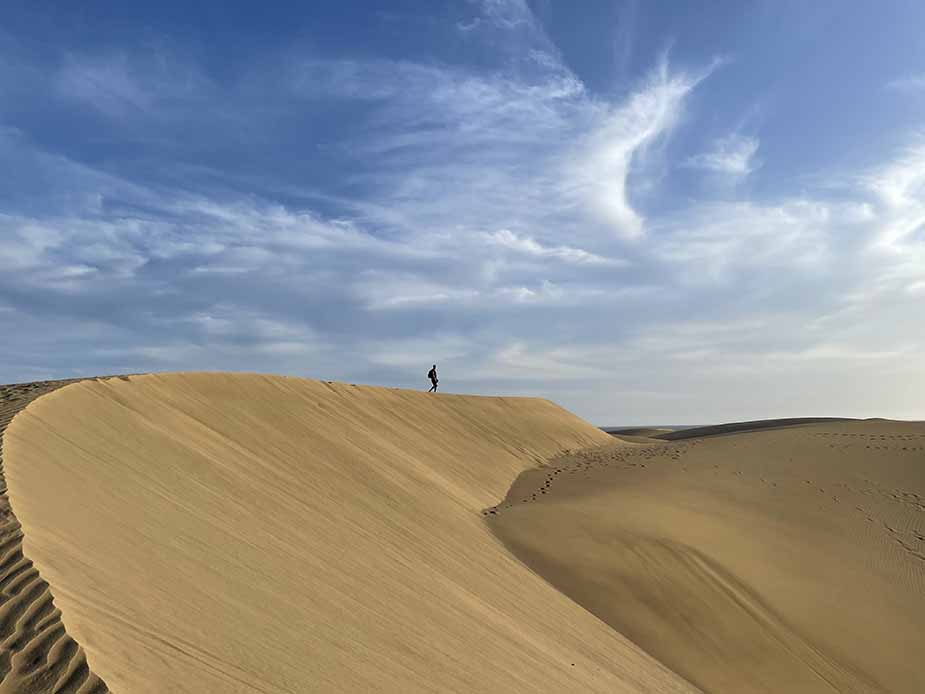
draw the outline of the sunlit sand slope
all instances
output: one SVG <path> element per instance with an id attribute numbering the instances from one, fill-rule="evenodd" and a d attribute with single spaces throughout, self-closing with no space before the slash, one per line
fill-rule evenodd
<path id="1" fill-rule="evenodd" d="M 730 693 L 925 692 L 925 425 L 880 421 L 829 422 L 666 443 L 618 444 L 610 449 L 563 458 L 552 468 L 522 474 L 500 507 L 489 512 L 490 525 L 520 558 L 560 589 L 704 691 Z"/>
<path id="2" fill-rule="evenodd" d="M 529 570 L 505 549 L 487 527 L 481 510 L 500 500 L 519 473 L 562 451 L 611 442 L 609 436 L 544 400 L 451 396 L 255 375 L 173 374 L 74 384 L 43 397 L 15 418 L 6 435 L 6 462 L 11 502 L 25 532 L 24 549 L 50 584 L 67 630 L 85 650 L 92 669 L 118 694 L 180 692 L 691 692 L 692 687 Z"/>

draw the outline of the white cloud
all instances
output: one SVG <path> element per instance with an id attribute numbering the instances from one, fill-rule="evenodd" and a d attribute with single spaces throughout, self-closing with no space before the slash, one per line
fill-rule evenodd
<path id="1" fill-rule="evenodd" d="M 415 310 L 435 305 L 470 303 L 480 296 L 478 289 L 444 283 L 411 274 L 400 274 L 383 270 L 366 270 L 352 286 L 353 294 L 370 310 L 411 309 Z"/>
<path id="2" fill-rule="evenodd" d="M 298 341 L 302 343 L 313 342 L 317 337 L 314 331 L 307 326 L 264 316 L 246 307 L 218 303 L 210 307 L 208 311 L 197 312 L 189 317 L 188 321 L 198 330 L 211 337 L 247 339 L 252 341 L 271 343 Z"/>
<path id="3" fill-rule="evenodd" d="M 832 252 L 831 242 L 833 230 L 831 204 L 810 200 L 794 200 L 772 205 L 762 205 L 749 202 L 732 203 L 724 202 L 700 204 L 671 219 L 663 220 L 651 249 L 657 258 L 678 265 L 681 278 L 693 284 L 727 283 L 757 271 L 818 273 L 824 270 Z"/>
<path id="4" fill-rule="evenodd" d="M 373 363 L 402 368 L 417 374 L 422 365 L 450 363 L 457 363 L 462 359 L 470 356 L 471 351 L 478 351 L 478 346 L 473 339 L 454 334 L 446 334 L 434 336 L 422 336 L 413 338 L 380 340 L 370 343 L 366 349 L 367 358 Z"/>
<path id="5" fill-rule="evenodd" d="M 862 185 L 875 195 L 875 227 L 868 248 L 867 260 L 878 268 L 878 275 L 871 284 L 879 293 L 888 293 L 903 285 L 908 293 L 917 293 L 907 288 L 925 279 L 925 147 L 919 140 L 894 160 L 861 177 Z"/>
<path id="6" fill-rule="evenodd" d="M 515 29 L 525 26 L 534 26 L 536 21 L 532 13 L 523 0 L 482 0 L 481 7 L 484 16 L 499 27 L 506 29 Z"/>
<path id="7" fill-rule="evenodd" d="M 57 245 L 60 241 L 60 234 L 44 225 L 28 220 L 5 215 L 0 217 L 0 228 L 2 232 L 0 239 L 0 260 L 5 267 L 13 271 L 21 271 L 35 268 L 41 264 L 46 252 Z"/>
<path id="8" fill-rule="evenodd" d="M 566 294 L 564 290 L 554 283 L 544 279 L 539 285 L 532 289 L 525 286 L 511 287 L 501 287 L 496 292 L 497 296 L 508 298 L 519 303 L 538 303 L 557 302 L 564 298 Z"/>
<path id="9" fill-rule="evenodd" d="M 493 245 L 513 251 L 520 254 L 537 258 L 548 258 L 575 265 L 589 265 L 618 266 L 628 264 L 625 260 L 607 258 L 576 248 L 565 246 L 544 246 L 531 237 L 519 235 L 505 228 L 492 233 L 484 235 L 485 239 Z"/>
<path id="10" fill-rule="evenodd" d="M 754 159 L 759 147 L 759 142 L 757 138 L 733 134 L 714 141 L 711 148 L 707 151 L 691 157 L 685 162 L 685 166 L 692 168 L 698 168 L 738 177 L 745 176 L 751 173 L 757 167 Z"/>
<path id="11" fill-rule="evenodd" d="M 581 363 L 567 353 L 532 345 L 524 341 L 511 341 L 503 345 L 491 353 L 477 366 L 466 375 L 474 380 L 493 379 L 554 382 L 558 381 L 598 379 L 607 375 L 608 371 Z"/>
<path id="12" fill-rule="evenodd" d="M 358 180 L 377 186 L 380 201 L 343 201 L 372 220 L 399 227 L 439 227 L 450 217 L 471 228 L 495 226 L 500 218 L 506 227 L 531 228 L 566 216 L 570 225 L 584 215 L 589 222 L 582 233 L 591 238 L 602 223 L 617 238 L 636 238 L 642 234 L 642 219 L 629 200 L 628 177 L 645 164 L 642 155 L 671 132 L 682 112 L 684 99 L 717 65 L 693 74 L 670 69 L 665 58 L 627 99 L 615 105 L 592 98 L 581 81 L 562 63 L 556 51 L 530 47 L 527 52 L 532 69 L 515 78 L 509 71 L 476 74 L 453 68 L 387 62 L 355 63 L 298 62 L 295 82 L 300 93 L 335 93 L 354 98 L 376 98 L 380 104 L 371 118 L 376 135 L 351 144 L 356 160 L 377 162 L 382 172 L 366 171 Z M 517 2 L 507 8 L 517 16 L 528 11 Z M 542 39 L 541 30 L 530 24 L 530 30 Z"/>
<path id="13" fill-rule="evenodd" d="M 213 91 L 212 85 L 200 72 L 173 60 L 166 54 L 133 54 L 117 53 L 101 55 L 70 54 L 52 82 L 56 92 L 67 99 L 83 103 L 113 118 L 123 118 L 144 114 L 163 118 L 172 112 L 171 104 L 194 98 L 207 98 Z"/>
<path id="14" fill-rule="evenodd" d="M 806 349 L 794 352 L 772 353 L 765 355 L 767 359 L 806 361 L 817 361 L 830 362 L 834 360 L 863 363 L 869 361 L 895 360 L 913 356 L 915 350 L 907 345 L 898 349 L 870 350 L 858 349 L 843 345 L 827 343 L 820 343 Z"/>
<path id="15" fill-rule="evenodd" d="M 57 78 L 59 91 L 65 95 L 88 104 L 112 115 L 123 115 L 127 109 L 146 109 L 152 104 L 152 95 L 141 86 L 133 73 L 124 55 L 104 60 L 84 60 L 73 57 L 66 63 Z"/>
<path id="16" fill-rule="evenodd" d="M 895 79 L 891 81 L 887 84 L 887 88 L 890 89 L 905 92 L 916 92 L 925 91 L 925 75 L 909 75 L 904 77 Z"/>
<path id="17" fill-rule="evenodd" d="M 481 23 L 481 17 L 474 17 L 470 22 L 466 22 L 462 21 L 456 23 L 457 28 L 463 33 L 467 33 L 479 27 Z"/>
<path id="18" fill-rule="evenodd" d="M 608 225 L 612 233 L 626 239 L 639 238 L 643 233 L 643 219 L 632 207 L 627 190 L 627 181 L 636 156 L 671 131 L 680 116 L 685 98 L 714 68 L 695 75 L 669 73 L 667 59 L 663 61 L 642 86 L 623 103 L 614 107 L 603 105 L 596 108 L 597 123 L 590 135 L 586 136 L 569 169 L 567 185 L 578 200 L 587 205 L 592 214 Z"/>
<path id="19" fill-rule="evenodd" d="M 895 209 L 925 205 L 925 145 L 917 144 L 907 149 L 899 158 L 860 178 L 886 206 Z"/>

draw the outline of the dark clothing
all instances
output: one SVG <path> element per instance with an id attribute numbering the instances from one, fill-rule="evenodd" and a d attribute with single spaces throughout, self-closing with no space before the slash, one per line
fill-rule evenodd
<path id="1" fill-rule="evenodd" d="M 428 377 L 432 383 L 432 388 L 427 392 L 436 392 L 438 383 L 438 380 L 435 367 L 428 372 Z"/>

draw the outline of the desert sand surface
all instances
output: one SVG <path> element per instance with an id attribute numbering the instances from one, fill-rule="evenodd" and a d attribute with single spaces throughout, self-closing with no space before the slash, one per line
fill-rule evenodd
<path id="1" fill-rule="evenodd" d="M 766 423 L 754 431 L 713 431 L 711 436 L 674 441 L 616 442 L 609 448 L 563 456 L 547 468 L 522 473 L 502 504 L 489 511 L 489 524 L 510 549 L 538 574 L 679 674 L 707 692 L 753 693 L 866 692 L 925 693 L 925 442 L 925 424 L 878 420 L 846 421 Z"/>
<path id="2" fill-rule="evenodd" d="M 195 373 L 151 375 L 71 383 L 34 400 L 17 414 L 4 433 L 4 464 L 11 507 L 23 529 L 22 549 L 42 578 L 37 595 L 51 594 L 30 618 L 42 644 L 25 669 L 71 662 L 80 645 L 82 681 L 65 681 L 59 670 L 28 686 L 2 681 L 7 691 L 104 691 L 102 681 L 116 693 L 239 692 L 693 692 L 698 690 L 515 557 L 493 533 L 487 508 L 499 503 L 519 475 L 567 452 L 613 444 L 615 439 L 550 402 L 541 399 L 452 396 L 260 375 Z M 893 624 L 914 643 L 912 603 L 907 619 Z M 897 601 L 909 596 L 915 574 L 907 573 Z M 870 570 L 890 571 L 896 564 L 877 559 Z M 552 534 L 548 547 L 555 553 L 560 535 Z M 14 629 L 25 633 L 21 611 Z M 507 510 L 512 522 L 520 509 Z"/>
<path id="3" fill-rule="evenodd" d="M 108 691 L 103 682 L 89 671 L 84 652 L 64 630 L 60 612 L 53 603 L 50 589 L 30 560 L 22 552 L 22 529 L 10 508 L 3 471 L 3 435 L 12 418 L 37 398 L 73 381 L 45 381 L 0 386 L 0 694 L 12 694 L 18 692 L 78 692 L 82 694 L 101 694 Z"/>

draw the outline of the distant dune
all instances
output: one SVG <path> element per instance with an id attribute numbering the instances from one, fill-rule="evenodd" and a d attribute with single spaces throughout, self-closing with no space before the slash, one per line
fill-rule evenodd
<path id="1" fill-rule="evenodd" d="M 489 513 L 491 526 L 510 549 L 538 574 L 704 691 L 743 694 L 771 692 L 925 692 L 925 497 L 925 425 L 880 420 L 803 422 L 747 424 L 736 434 L 731 426 L 710 428 L 713 436 L 673 442 L 619 443 L 612 447 L 561 458 L 548 468 L 523 472 L 503 502 Z"/>
<path id="2" fill-rule="evenodd" d="M 675 430 L 670 428 L 658 427 L 634 427 L 608 428 L 606 427 L 602 429 L 607 433 L 616 436 L 625 436 L 646 437 L 650 438 L 670 433 Z"/>
<path id="3" fill-rule="evenodd" d="M 27 655 L 14 637 L 5 640 L 3 656 L 16 662 L 4 672 L 0 691 L 105 691 L 76 649 L 79 643 L 93 672 L 116 693 L 239 692 L 692 692 L 697 690 L 518 561 L 492 534 L 481 512 L 502 498 L 516 476 L 565 451 L 608 444 L 614 439 L 546 400 L 452 396 L 258 375 L 174 374 L 79 382 L 42 396 L 17 415 L 4 434 L 5 465 L 11 505 L 24 530 L 23 550 L 48 585 L 24 593 L 15 575 L 5 581 L 3 611 L 15 603 L 26 618 L 1 628 L 33 635 Z M 48 601 L 36 603 L 49 587 L 62 619 L 55 623 Z"/>
<path id="4" fill-rule="evenodd" d="M 659 427 L 609 435 L 543 399 L 444 395 L 252 374 L 188 373 L 0 387 L 0 449 L 9 497 L 0 496 L 0 692 L 101 694 L 247 692 L 549 692 L 734 693 L 925 692 L 925 425 L 877 420 L 778 420 L 686 429 L 681 440 L 665 440 Z"/>
<path id="5" fill-rule="evenodd" d="M 740 433 L 762 430 L 836 422 L 860 421 L 846 418 L 820 417 L 804 417 L 802 418 L 794 418 L 759 420 L 694 427 L 686 427 L 682 429 L 661 431 L 652 436 L 665 440 L 679 440 Z"/>

